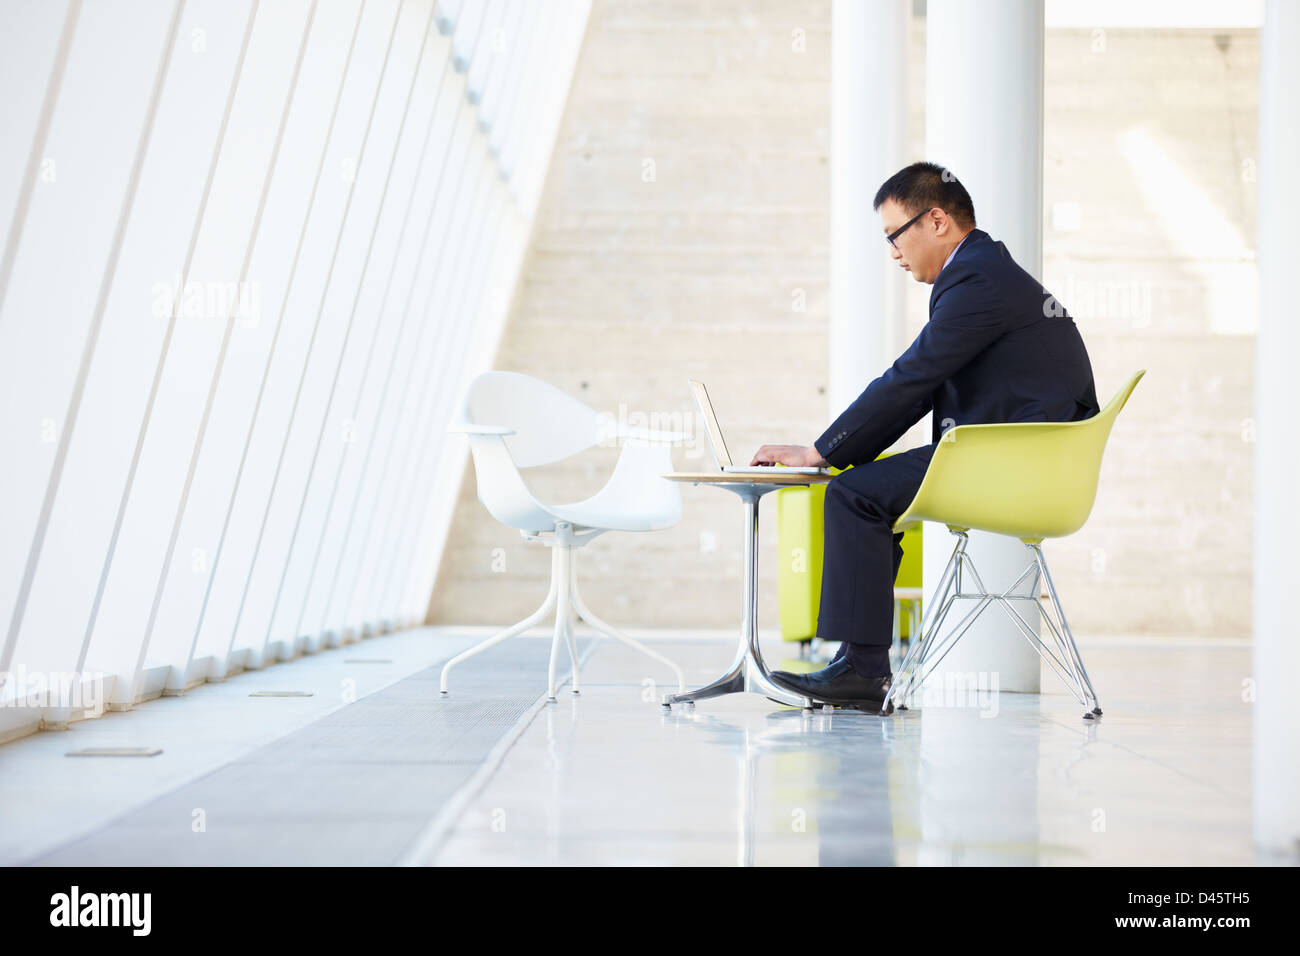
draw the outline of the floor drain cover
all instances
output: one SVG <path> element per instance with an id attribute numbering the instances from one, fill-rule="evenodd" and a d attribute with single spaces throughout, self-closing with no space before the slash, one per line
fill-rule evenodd
<path id="1" fill-rule="evenodd" d="M 90 747 L 65 753 L 69 756 L 152 756 L 162 753 L 161 748 L 153 747 Z"/>

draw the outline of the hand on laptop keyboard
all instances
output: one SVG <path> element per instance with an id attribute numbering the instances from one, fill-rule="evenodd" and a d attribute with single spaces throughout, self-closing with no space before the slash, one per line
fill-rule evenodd
<path id="1" fill-rule="evenodd" d="M 823 467 L 828 464 L 815 447 L 771 444 L 761 446 L 750 462 L 751 466 L 780 464 L 795 467 Z"/>

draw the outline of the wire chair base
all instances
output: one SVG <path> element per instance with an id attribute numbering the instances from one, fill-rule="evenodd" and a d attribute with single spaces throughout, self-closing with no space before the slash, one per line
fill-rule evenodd
<path id="1" fill-rule="evenodd" d="M 1033 551 L 1034 559 L 1008 588 L 1000 593 L 988 592 L 966 550 L 969 540 L 967 530 L 949 528 L 958 539 L 933 598 L 925 610 L 918 635 L 909 642 L 909 647 L 884 703 L 894 703 L 898 710 L 906 710 L 927 679 L 985 609 L 994 602 L 1003 609 L 1043 660 L 1062 681 L 1085 710 L 1083 720 L 1094 720 L 1103 713 L 1071 632 L 1039 543 L 1024 542 Z M 1048 645 L 1014 608 L 1012 601 L 1032 601 L 1047 624 L 1054 647 Z M 953 630 L 936 640 L 934 636 L 944 622 L 954 601 L 960 598 L 979 601 Z M 1039 596 L 1040 576 L 1045 583 L 1056 620 L 1049 616 Z M 962 587 L 962 569 L 969 573 L 977 589 L 966 593 Z M 1031 571 L 1033 575 L 1027 594 L 1013 593 Z"/>

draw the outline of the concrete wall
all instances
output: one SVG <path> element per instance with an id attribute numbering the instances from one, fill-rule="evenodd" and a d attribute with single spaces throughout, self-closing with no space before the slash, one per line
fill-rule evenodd
<path id="1" fill-rule="evenodd" d="M 536 232 L 496 366 L 539 376 L 610 414 L 693 415 L 686 377 L 705 380 L 738 460 L 766 441 L 812 442 L 832 419 L 826 401 L 828 242 L 829 3 L 597 1 L 544 195 Z M 1103 404 L 1135 368 L 1149 369 L 1114 430 L 1092 519 L 1076 536 L 1048 543 L 1047 553 L 1077 634 L 1249 634 L 1251 348 L 1253 343 L 1256 32 L 1052 30 L 1047 36 L 1044 281 L 1076 317 L 1090 351 Z M 607 534 L 578 557 L 584 595 L 595 612 L 624 627 L 732 628 L 738 623 L 742 517 L 736 499 L 718 490 L 686 485 L 681 525 L 652 535 Z M 477 500 L 469 466 L 428 616 L 435 623 L 510 623 L 534 609 L 545 594 L 550 556 L 492 520 Z M 527 475 L 542 499 L 578 500 L 602 484 L 617 451 L 597 449 Z M 912 157 L 924 156 L 924 21 L 914 20 L 908 88 Z M 777 626 L 775 534 L 763 536 L 760 623 Z M 929 285 L 908 288 L 908 342 L 924 325 Z M 674 450 L 678 468 L 708 467 L 707 449 L 695 445 Z M 761 512 L 764 531 L 774 531 L 774 499 Z M 924 422 L 897 447 L 926 442 Z"/>

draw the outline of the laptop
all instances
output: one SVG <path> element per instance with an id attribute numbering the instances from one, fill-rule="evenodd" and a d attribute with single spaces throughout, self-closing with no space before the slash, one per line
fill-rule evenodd
<path id="1" fill-rule="evenodd" d="M 804 466 L 789 466 L 768 464 L 762 465 L 733 465 L 705 386 L 700 382 L 688 380 L 692 392 L 705 424 L 710 446 L 720 470 L 725 473 L 736 473 L 762 475 L 771 475 L 774 470 L 779 469 L 782 474 L 806 474 L 831 475 L 830 469 L 826 467 Z"/>

